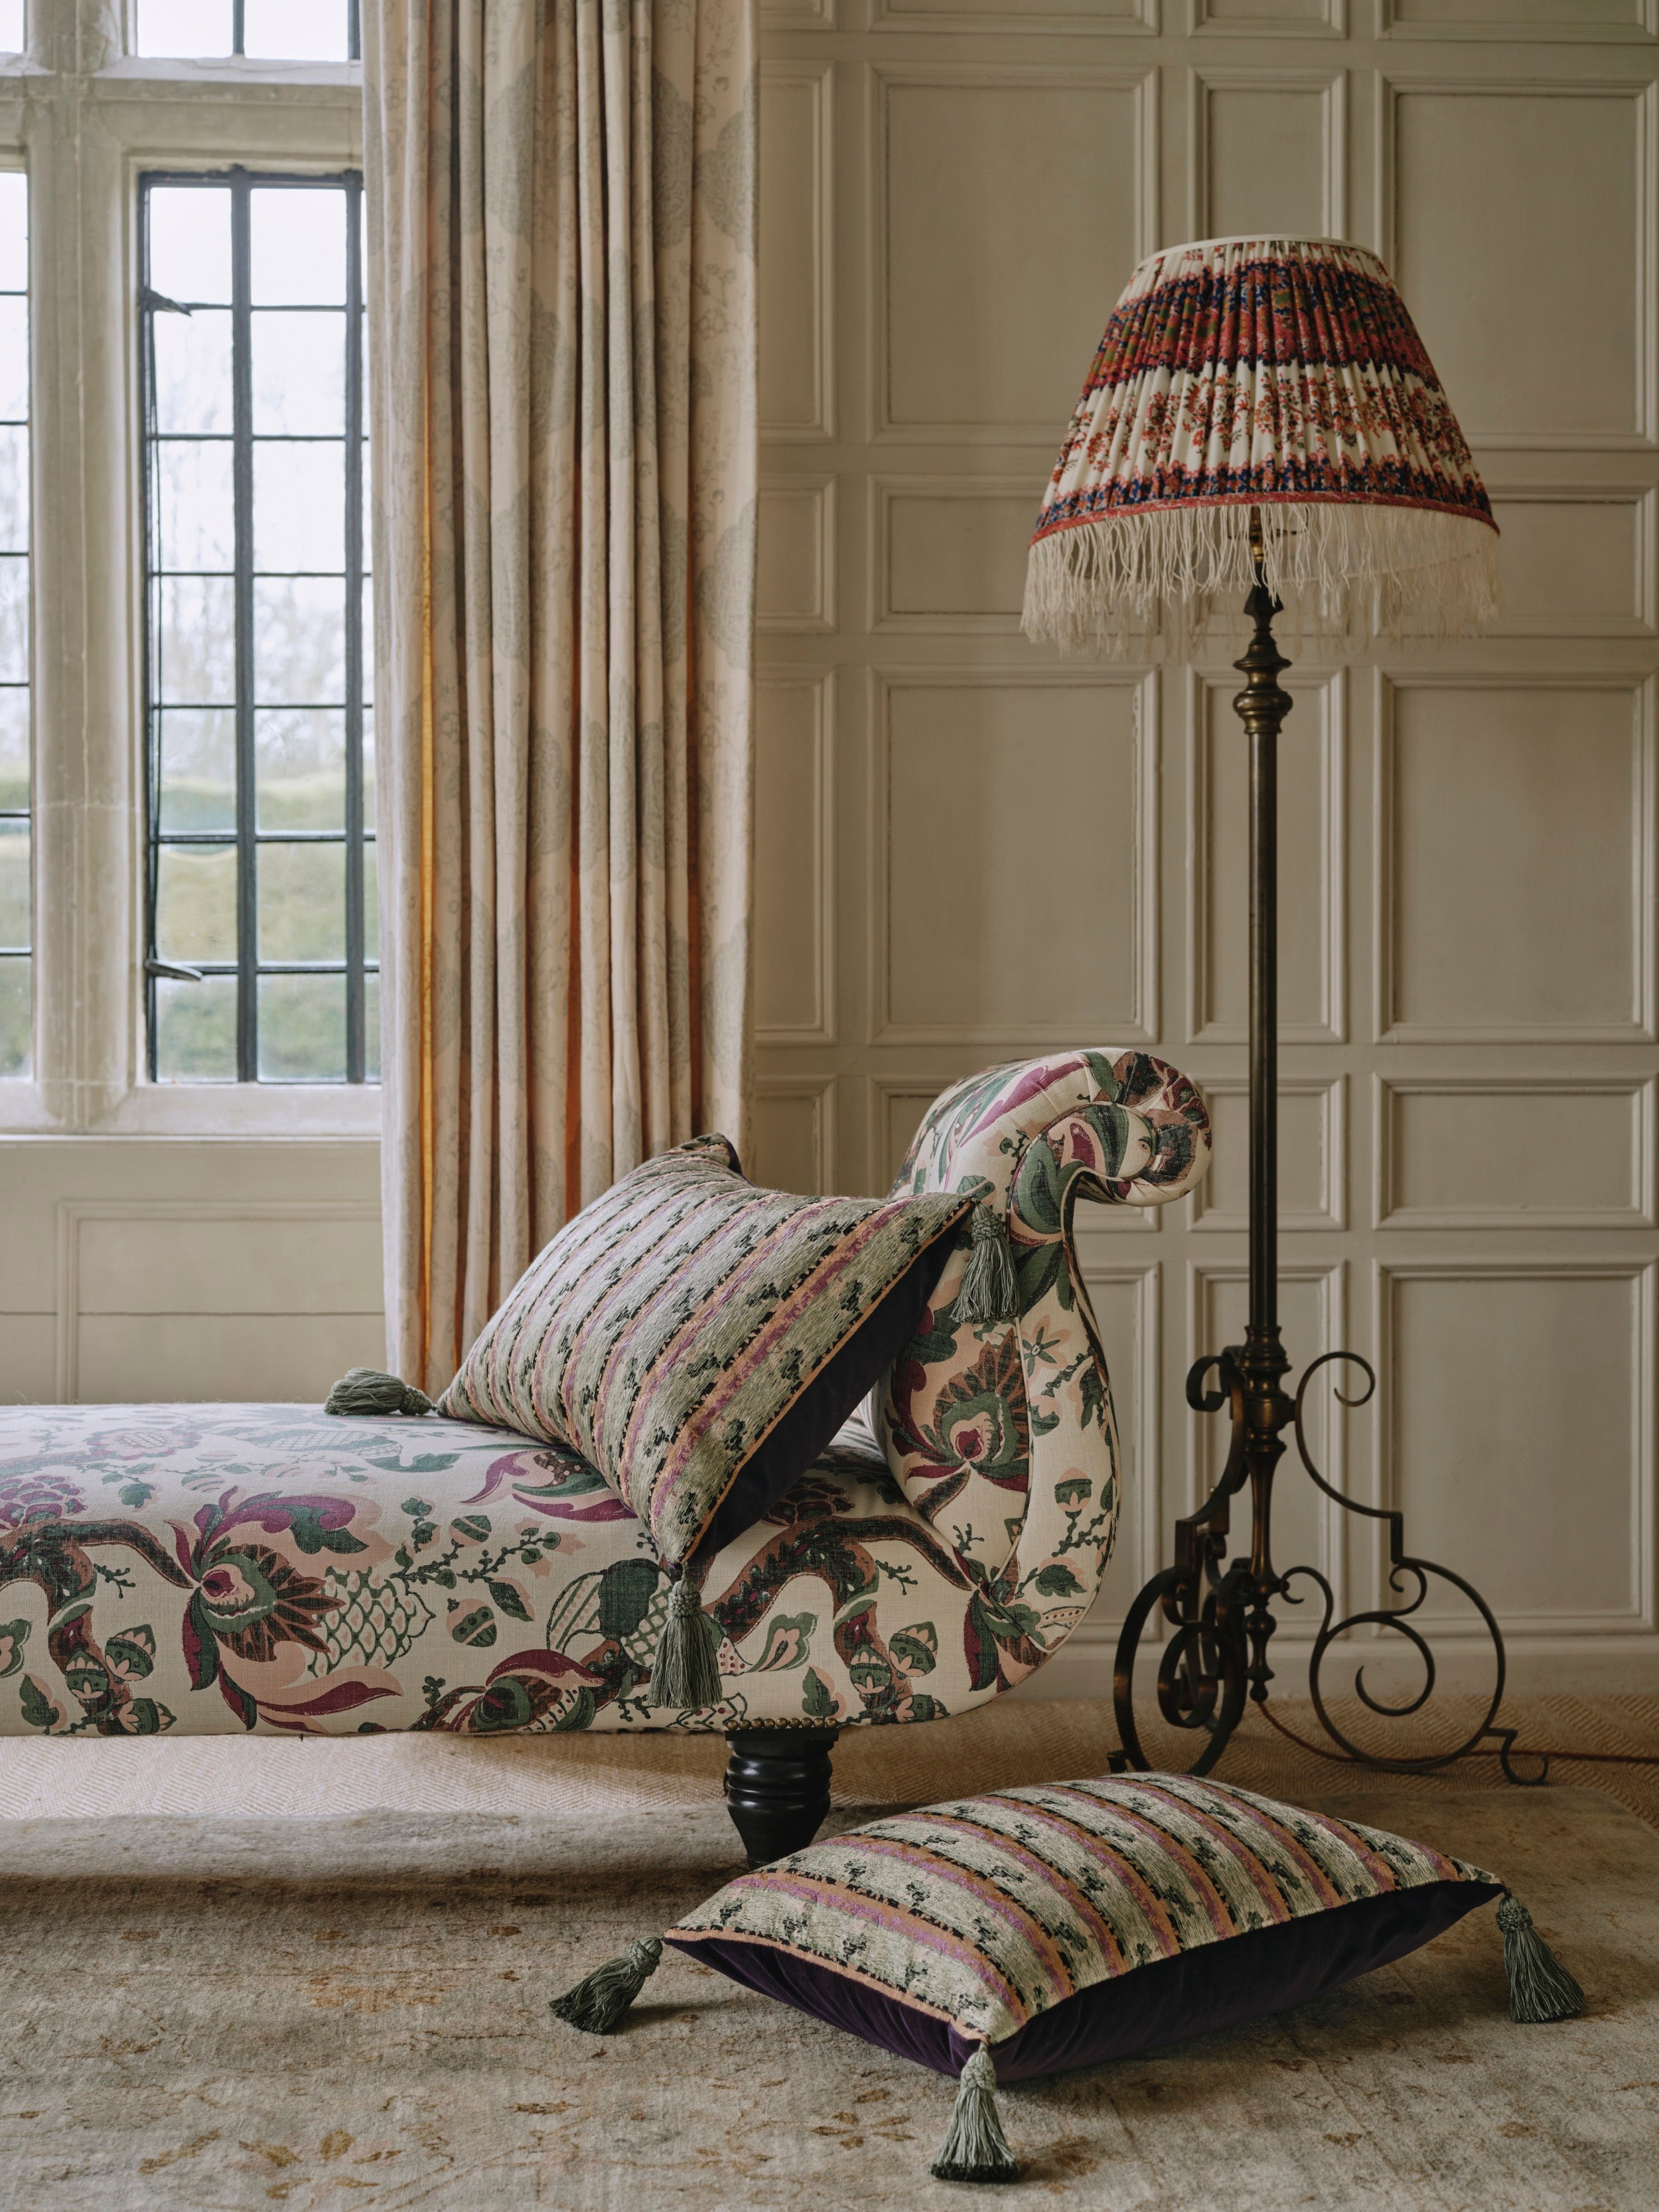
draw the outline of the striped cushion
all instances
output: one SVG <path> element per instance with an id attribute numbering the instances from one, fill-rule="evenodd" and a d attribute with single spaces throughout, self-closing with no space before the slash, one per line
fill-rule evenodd
<path id="1" fill-rule="evenodd" d="M 1016 1789 L 927 1808 L 817 1844 L 733 1881 L 669 1932 L 666 1940 L 731 1976 L 954 2075 L 974 2044 L 992 2045 L 1000 2080 L 1101 2061 L 1278 2008 L 1405 1953 L 1500 1891 L 1492 1877 L 1420 1844 L 1188 1776 L 1144 1775 Z"/>
<path id="2" fill-rule="evenodd" d="M 884 1200 L 805 1199 L 758 1188 L 744 1179 L 729 1142 L 716 1134 L 656 1157 L 621 1179 L 549 1242 L 472 1346 L 438 1409 L 454 1418 L 502 1425 L 568 1447 L 592 1464 L 644 1523 L 664 1560 L 675 1565 L 714 1551 L 747 1529 L 814 1460 L 911 1335 L 971 1201 L 952 1194 Z"/>

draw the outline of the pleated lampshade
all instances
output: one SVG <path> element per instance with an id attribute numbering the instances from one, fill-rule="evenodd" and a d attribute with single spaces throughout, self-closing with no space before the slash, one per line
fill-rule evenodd
<path id="1" fill-rule="evenodd" d="M 1029 555 L 1024 626 L 1031 638 L 1137 655 L 1184 651 L 1200 640 L 1217 595 L 1236 603 L 1255 581 L 1250 519 L 1256 513 L 1266 582 L 1289 603 L 1293 627 L 1358 640 L 1420 624 L 1442 636 L 1477 631 L 1498 612 L 1497 528 L 1471 455 L 1414 325 L 1386 269 L 1365 249 L 1340 241 L 1252 237 L 1200 241 L 1160 251 L 1138 266 L 1111 315 L 1048 485 Z"/>

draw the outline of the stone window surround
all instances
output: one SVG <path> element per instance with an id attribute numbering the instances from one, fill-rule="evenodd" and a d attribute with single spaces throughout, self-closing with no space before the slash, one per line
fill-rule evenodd
<path id="1" fill-rule="evenodd" d="M 35 1075 L 0 1083 L 0 1134 L 376 1136 L 380 1121 L 378 1086 L 149 1084 L 143 1075 L 143 721 L 140 653 L 143 617 L 136 255 L 138 176 L 148 168 L 216 167 L 235 161 L 267 169 L 335 170 L 362 160 L 360 64 L 152 60 L 125 54 L 122 0 L 29 0 L 28 53 L 0 62 L 0 166 L 26 166 L 30 178 L 34 720 Z"/>

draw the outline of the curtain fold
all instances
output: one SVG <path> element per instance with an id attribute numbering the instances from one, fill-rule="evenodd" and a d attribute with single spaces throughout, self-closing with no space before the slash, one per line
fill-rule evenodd
<path id="1" fill-rule="evenodd" d="M 374 528 L 375 787 L 380 909 L 384 1204 L 389 1363 L 431 1393 L 445 1383 L 501 1297 L 562 1222 L 640 1159 L 710 1127 L 741 1141 L 747 1079 L 757 443 L 755 211 L 757 119 L 756 0 L 363 0 L 366 208 Z"/>

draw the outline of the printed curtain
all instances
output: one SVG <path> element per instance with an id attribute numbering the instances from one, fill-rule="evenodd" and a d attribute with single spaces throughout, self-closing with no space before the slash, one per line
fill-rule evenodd
<path id="1" fill-rule="evenodd" d="M 390 1364 L 434 1393 L 530 1259 L 568 1216 L 643 1158 L 712 1127 L 741 1142 L 750 963 L 751 648 L 756 504 L 756 0 L 364 0 L 363 30 L 375 657 L 374 764 L 380 870 L 385 1235 Z"/>

